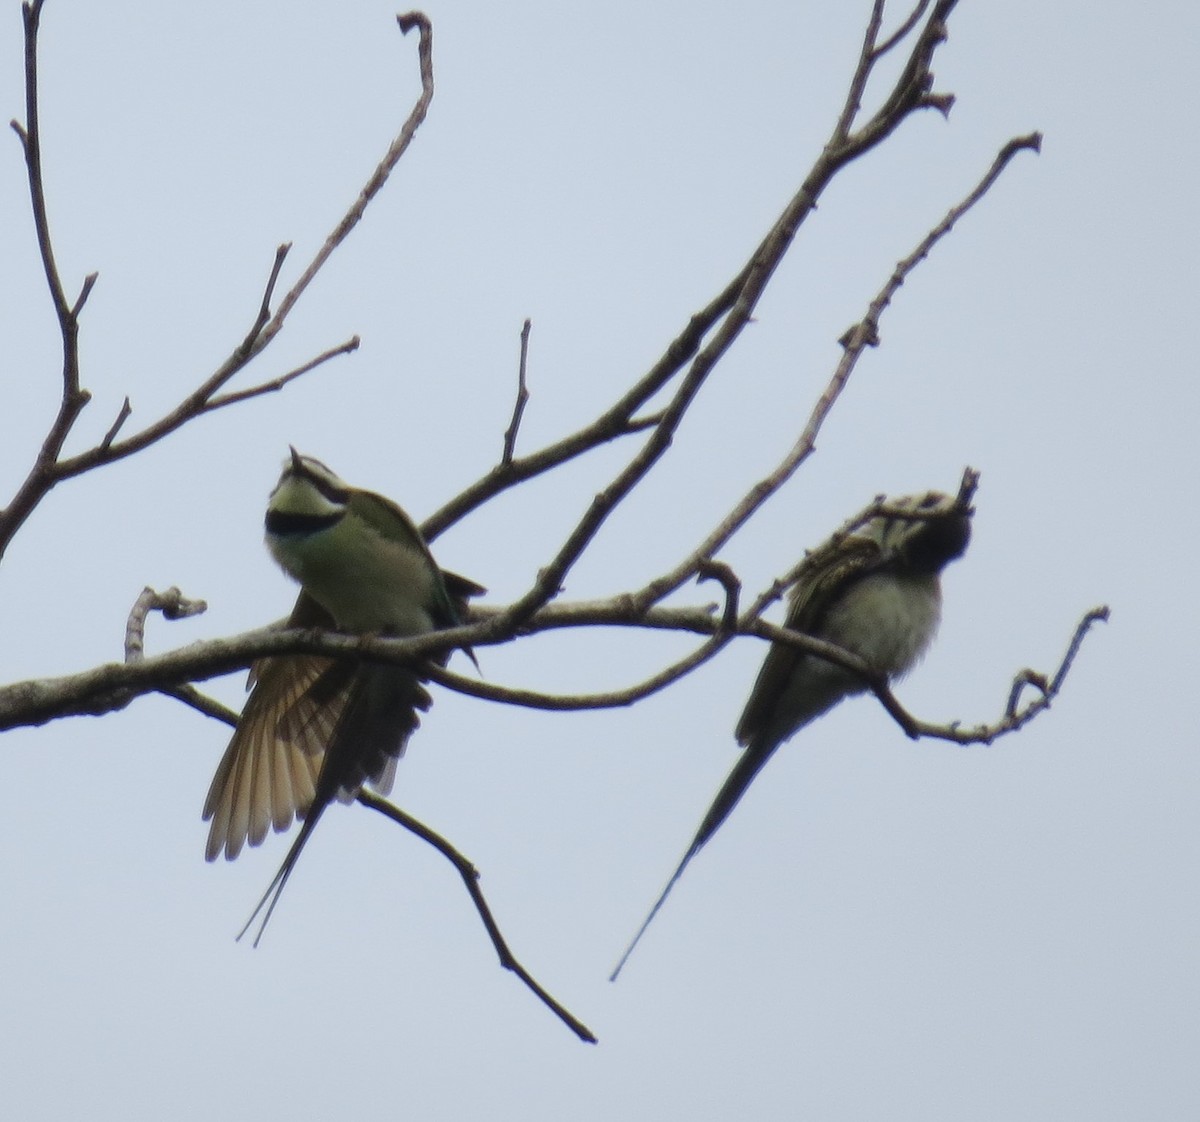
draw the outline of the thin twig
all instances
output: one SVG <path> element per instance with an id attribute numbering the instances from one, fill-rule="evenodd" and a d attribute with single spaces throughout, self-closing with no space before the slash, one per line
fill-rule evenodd
<path id="1" fill-rule="evenodd" d="M 930 0 L 919 0 L 918 4 L 903 23 L 899 26 L 895 32 L 882 43 L 874 47 L 871 54 L 871 61 L 874 62 L 889 52 L 905 38 L 917 24 L 927 8 Z"/>
<path id="2" fill-rule="evenodd" d="M 72 318 L 77 319 L 89 296 L 99 276 L 98 272 L 94 271 L 85 276 L 80 292 L 70 310 Z"/>
<path id="3" fill-rule="evenodd" d="M 505 433 L 501 461 L 501 466 L 512 464 L 518 432 L 525 408 L 529 398 L 526 377 L 528 345 L 531 328 L 531 320 L 527 318 L 524 322 L 520 335 L 520 346 L 517 393 L 510 425 Z"/>
<path id="4" fill-rule="evenodd" d="M 865 89 L 876 57 L 875 47 L 882 21 L 884 0 L 873 0 L 872 11 L 865 31 L 858 61 L 849 86 L 843 108 L 833 131 L 832 143 L 845 143 L 860 110 Z"/>
<path id="5" fill-rule="evenodd" d="M 557 711 L 584 711 L 628 707 L 670 686 L 711 660 L 738 634 L 757 634 L 752 617 L 737 617 L 737 598 L 740 582 L 726 565 L 714 563 L 711 575 L 724 585 L 727 601 L 721 616 L 716 619 L 708 612 L 701 616 L 711 634 L 706 640 L 686 655 L 633 685 L 609 691 L 565 695 L 505 686 L 459 675 L 440 666 L 430 666 L 427 671 L 431 679 L 446 687 L 479 699 L 528 708 Z M 827 648 L 842 653 L 821 641 L 804 636 L 806 648 L 818 654 Z M 680 630 L 696 630 L 692 626 Z"/>
<path id="6" fill-rule="evenodd" d="M 250 353 L 262 330 L 269 321 L 271 313 L 270 308 L 271 301 L 284 262 L 292 247 L 292 242 L 282 243 L 277 247 L 258 313 L 252 327 L 243 341 L 240 348 L 246 354 Z"/>
<path id="7" fill-rule="evenodd" d="M 733 304 L 745 278 L 744 268 L 709 305 L 693 316 L 647 373 L 593 421 L 576 432 L 532 454 L 495 467 L 425 520 L 421 527 L 423 536 L 430 542 L 470 512 L 509 489 L 618 438 L 656 426 L 662 422 L 663 414 L 634 420 L 634 414 L 661 390 L 697 352 L 705 336 Z"/>
<path id="8" fill-rule="evenodd" d="M 1020 699 L 1026 687 L 1030 686 L 1037 689 L 1043 697 L 1049 692 L 1049 685 L 1045 675 L 1030 668 L 1026 668 L 1016 674 L 1004 712 L 1006 718 L 1014 718 L 1018 711 Z"/>
<path id="9" fill-rule="evenodd" d="M 132 413 L 132 409 L 129 397 L 125 396 L 121 407 L 116 418 L 102 439 L 99 446 L 103 450 L 108 448 Z"/>
<path id="10" fill-rule="evenodd" d="M 235 726 L 239 718 L 239 714 L 227 706 L 203 693 L 189 683 L 163 689 L 159 692 L 177 699 L 205 716 L 221 721 L 231 726 Z"/>
<path id="11" fill-rule="evenodd" d="M 460 874 L 499 958 L 502 967 L 513 972 L 582 1042 L 597 1043 L 597 1039 L 588 1027 L 580 1021 L 542 987 L 512 954 L 495 920 L 479 885 L 480 874 L 473 863 L 441 836 L 415 818 L 373 792 L 363 789 L 357 796 L 359 802 L 377 811 L 401 825 L 436 849 L 451 862 Z"/>
<path id="12" fill-rule="evenodd" d="M 280 390 L 290 383 L 334 358 L 355 352 L 360 345 L 360 338 L 356 334 L 342 344 L 328 349 L 302 365 L 277 378 L 265 383 L 242 390 L 218 395 L 210 399 L 202 408 L 201 412 L 211 412 L 223 407 Z"/>
<path id="13" fill-rule="evenodd" d="M 422 91 L 403 126 L 354 202 L 326 240 L 300 278 L 283 298 L 275 314 L 264 328 L 256 345 L 259 350 L 278 333 L 291 310 L 328 259 L 363 217 L 369 203 L 382 188 L 396 165 L 406 151 L 427 114 L 434 92 L 432 57 L 432 24 L 422 12 L 414 11 L 396 17 L 402 35 L 416 28 L 419 33 L 418 54 Z"/>
<path id="14" fill-rule="evenodd" d="M 25 152 L 31 202 L 38 244 L 49 291 L 61 326 L 65 335 L 72 316 L 57 266 L 49 227 L 41 160 L 38 48 L 38 38 L 43 0 L 23 3 L 26 112 L 26 125 L 22 127 L 12 122 L 22 139 Z M 66 377 L 79 374 L 76 369 L 63 371 Z M 77 380 L 72 388 L 78 389 Z"/>
<path id="15" fill-rule="evenodd" d="M 697 566 L 697 581 L 714 580 L 721 584 L 725 592 L 726 599 L 722 622 L 722 629 L 730 633 L 736 629 L 738 621 L 738 610 L 741 587 L 741 581 L 729 564 L 705 557 Z"/>

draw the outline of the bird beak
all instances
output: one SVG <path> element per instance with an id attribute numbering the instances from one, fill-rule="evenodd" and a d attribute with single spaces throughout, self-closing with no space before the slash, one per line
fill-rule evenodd
<path id="1" fill-rule="evenodd" d="M 300 455 L 294 447 L 294 446 L 289 445 L 289 450 L 291 455 L 292 465 L 293 469 L 298 472 L 302 472 L 303 467 Z"/>

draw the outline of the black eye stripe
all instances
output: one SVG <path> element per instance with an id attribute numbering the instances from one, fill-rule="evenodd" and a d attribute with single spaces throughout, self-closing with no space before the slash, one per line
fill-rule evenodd
<path id="1" fill-rule="evenodd" d="M 328 477 L 314 470 L 308 466 L 310 461 L 301 459 L 299 468 L 293 466 L 291 470 L 292 474 L 300 476 L 307 481 L 325 498 L 332 503 L 343 506 L 349 502 L 350 494 L 346 488 L 337 486 Z M 330 470 L 318 461 L 310 462 L 319 466 L 325 473 Z"/>

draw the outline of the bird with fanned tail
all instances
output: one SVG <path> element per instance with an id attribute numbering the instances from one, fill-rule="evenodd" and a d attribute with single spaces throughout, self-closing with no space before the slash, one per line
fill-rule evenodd
<path id="1" fill-rule="evenodd" d="M 390 790 L 398 760 L 431 700 L 418 671 L 410 667 L 309 655 L 288 655 L 261 659 L 251 670 L 252 692 L 212 781 L 202 815 L 210 824 L 205 859 L 236 858 L 244 844 L 259 845 L 271 827 L 283 832 L 297 817 L 303 824 L 283 862 L 238 939 L 267 908 L 253 944 L 257 945 L 304 846 L 324 811 L 333 800 L 351 801 L 366 782 L 385 795 Z M 351 487 L 319 461 L 293 450 L 268 503 L 264 532 L 269 553 L 302 588 L 287 626 L 317 627 L 354 634 L 409 637 L 460 625 L 468 598 L 483 593 L 481 585 L 440 569 L 415 524 L 401 508 L 381 495 Z M 434 661 L 445 664 L 448 651 Z"/>

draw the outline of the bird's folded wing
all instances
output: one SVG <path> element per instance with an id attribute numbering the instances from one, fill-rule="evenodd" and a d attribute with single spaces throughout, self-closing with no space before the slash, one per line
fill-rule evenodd
<path id="1" fill-rule="evenodd" d="M 882 551 L 874 541 L 852 536 L 845 539 L 829 560 L 801 578 L 792 590 L 784 626 L 790 630 L 811 636 L 820 636 L 825 617 L 831 605 L 844 594 L 848 585 L 875 570 L 883 561 Z M 744 747 L 770 736 L 779 716 L 776 710 L 801 662 L 809 657 L 798 648 L 772 642 L 735 731 L 737 742 Z"/>

